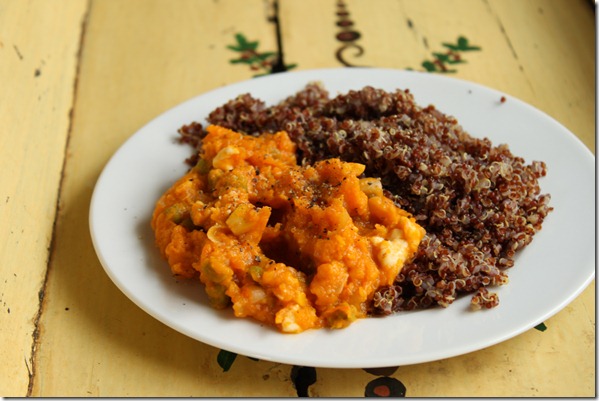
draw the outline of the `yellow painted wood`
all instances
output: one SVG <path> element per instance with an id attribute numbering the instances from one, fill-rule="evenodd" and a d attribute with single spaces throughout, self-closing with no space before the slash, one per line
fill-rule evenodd
<path id="1" fill-rule="evenodd" d="M 546 0 L 530 1 L 509 0 L 490 2 L 489 9 L 505 30 L 505 36 L 517 57 L 518 66 L 526 78 L 531 94 L 523 94 L 521 98 L 548 114 L 564 125 L 580 138 L 585 145 L 594 152 L 595 148 L 595 114 L 596 108 L 595 87 L 595 18 L 588 1 L 582 0 L 569 1 L 559 0 Z M 517 92 L 517 88 L 511 85 L 510 92 Z M 510 81 L 508 76 L 502 80 Z"/>
<path id="2" fill-rule="evenodd" d="M 75 396 L 296 396 L 291 377 L 292 366 L 238 357 L 227 373 L 216 362 L 219 350 L 190 339 L 161 324 L 132 303 L 106 276 L 93 250 L 87 222 L 91 194 L 97 178 L 108 159 L 129 136 L 155 116 L 189 98 L 222 85 L 250 78 L 261 71 L 230 62 L 240 55 L 229 48 L 238 32 L 259 43 L 260 51 L 276 51 L 275 26 L 269 21 L 271 0 L 102 0 L 53 2 L 0 0 L 0 89 L 0 168 L 0 279 L 0 395 Z M 451 76 L 484 84 L 519 98 L 548 113 L 576 134 L 592 150 L 595 145 L 595 57 L 594 15 L 587 0 L 280 0 L 280 19 L 285 62 L 301 69 L 342 66 L 338 53 L 347 64 L 424 70 L 422 63 L 445 49 L 442 44 L 464 36 L 482 50 L 463 54 L 464 61 Z M 481 351 L 441 361 L 398 368 L 391 376 L 405 383 L 408 396 L 595 396 L 595 295 L 594 282 L 575 301 L 546 322 L 547 331 L 530 330 L 510 340 Z M 377 376 L 360 369 L 317 369 L 317 381 L 307 390 L 310 396 L 363 396 L 366 385 Z M 335 36 L 342 30 L 336 23 L 342 2 L 360 36 L 346 50 Z M 40 311 L 36 347 L 31 347 L 38 311 Z M 44 288 L 41 310 L 38 294 Z"/>
<path id="3" fill-rule="evenodd" d="M 327 2 L 311 20 L 313 29 L 305 30 L 302 22 L 316 5 L 283 0 L 283 11 L 286 52 L 289 58 L 300 60 L 300 68 L 338 67 L 342 65 L 335 56 L 342 43 L 332 39 L 341 29 L 334 25 L 336 11 L 346 11 L 354 24 L 351 29 L 361 33 L 351 49 L 363 48 L 361 55 L 349 59 L 352 65 L 412 69 L 425 72 L 422 62 L 433 59 L 434 52 L 445 53 L 444 42 L 454 43 L 462 35 L 482 50 L 460 54 L 466 62 L 452 66 L 457 72 L 446 75 L 481 83 L 521 99 L 545 112 L 567 127 L 593 151 L 595 144 L 594 15 L 588 2 L 560 0 L 437 1 L 433 0 L 364 2 L 359 0 L 344 0 L 345 10 L 335 8 L 336 1 Z M 534 329 L 513 339 L 485 350 L 447 360 L 401 368 L 393 375 L 407 386 L 409 396 L 587 396 L 595 394 L 595 306 L 594 282 L 572 304 L 546 322 L 548 329 L 542 333 Z M 334 370 L 319 370 L 319 380 L 310 390 L 314 396 L 346 396 L 363 394 L 365 384 L 375 377 L 360 370 L 340 371 Z M 319 29 L 316 24 L 327 24 Z"/>
<path id="4" fill-rule="evenodd" d="M 546 322 L 547 330 L 543 332 L 533 329 L 504 343 L 476 352 L 445 360 L 398 368 L 391 376 L 401 381 L 407 388 L 407 397 L 470 397 L 474 396 L 515 397 L 589 396 L 595 392 L 593 358 L 579 358 L 588 353 L 594 356 L 595 346 L 595 332 L 584 305 L 585 297 L 594 302 L 594 294 L 590 291 L 576 300 L 561 313 Z M 318 383 L 310 388 L 311 396 L 327 397 L 363 395 L 365 385 L 377 377 L 360 369 L 341 370 L 333 369 L 318 369 Z M 573 339 L 565 338 L 574 332 L 564 327 L 582 328 Z M 572 362 L 575 358 L 579 359 L 577 365 Z"/>
<path id="5" fill-rule="evenodd" d="M 35 326 L 45 279 L 51 241 L 65 146 L 68 136 L 75 81 L 81 26 L 86 8 L 85 1 L 62 1 L 60 8 L 46 1 L 0 1 L 0 146 L 0 280 L 0 384 L 0 396 L 26 396 L 28 389 L 30 372 L 34 370 L 32 358 Z"/>
<path id="6" fill-rule="evenodd" d="M 472 45 L 481 46 L 481 51 L 463 52 L 461 56 L 465 63 L 452 66 L 457 72 L 447 75 L 484 84 L 521 99 L 544 111 L 575 133 L 593 152 L 595 147 L 594 125 L 595 96 L 594 53 L 595 43 L 594 16 L 587 0 L 479 0 L 427 0 L 411 1 L 379 0 L 372 2 L 357 0 L 344 0 L 347 17 L 355 24 L 347 29 L 359 32 L 361 37 L 341 52 L 350 65 L 408 69 L 423 71 L 422 62 L 433 60 L 433 54 L 447 52 L 442 43 L 455 43 L 460 35 L 468 38 Z M 283 0 L 281 8 L 286 58 L 300 61 L 298 68 L 306 69 L 344 66 L 335 55 L 345 44 L 334 37 L 343 30 L 335 24 L 339 18 L 336 13 L 340 11 L 336 1 L 307 0 L 302 2 Z M 310 21 L 310 29 L 305 29 L 305 21 Z"/>
<path id="7" fill-rule="evenodd" d="M 238 56 L 225 47 L 234 43 L 234 33 L 243 32 L 249 40 L 259 40 L 261 49 L 272 51 L 275 47 L 274 27 L 268 20 L 263 1 L 177 1 L 137 1 L 91 1 L 85 33 L 72 129 L 62 190 L 53 257 L 50 266 L 43 314 L 41 319 L 42 339 L 37 351 L 33 396 L 195 396 L 293 394 L 293 389 L 273 365 L 240 357 L 228 373 L 223 373 L 216 361 L 218 350 L 188 338 L 163 325 L 129 301 L 110 280 L 103 270 L 92 247 L 87 221 L 91 195 L 97 177 L 114 151 L 139 128 L 160 113 L 191 97 L 224 84 L 251 78 L 255 72 L 244 66 L 229 64 L 229 60 Z M 247 371 L 253 371 L 257 376 L 247 377 Z"/>

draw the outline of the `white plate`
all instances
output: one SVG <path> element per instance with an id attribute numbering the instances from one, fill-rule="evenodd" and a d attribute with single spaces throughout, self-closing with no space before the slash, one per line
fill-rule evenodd
<path id="1" fill-rule="evenodd" d="M 339 368 L 361 368 L 406 365 L 442 359 L 481 349 L 506 340 L 534 327 L 559 311 L 581 293 L 594 277 L 595 230 L 595 187 L 594 156 L 572 133 L 544 113 L 506 94 L 472 83 L 433 74 L 394 70 L 349 68 L 304 71 L 271 75 L 227 86 L 196 97 L 164 113 L 139 130 L 113 156 L 98 179 L 91 203 L 90 224 L 94 247 L 106 272 L 118 287 L 143 310 L 170 327 L 195 339 L 219 348 L 260 359 L 304 366 Z M 209 307 L 201 283 L 176 282 L 155 247 L 150 221 L 155 201 L 187 168 L 183 161 L 191 152 L 190 147 L 176 143 L 177 129 L 195 120 L 201 122 L 214 108 L 243 93 L 249 93 L 271 104 L 295 93 L 312 80 L 321 80 L 332 95 L 368 85 L 388 90 L 409 88 L 421 106 L 433 104 L 441 111 L 454 116 L 471 135 L 490 138 L 495 145 L 507 143 L 514 154 L 525 158 L 527 162 L 543 159 L 548 165 L 548 176 L 541 180 L 542 193 L 551 193 L 553 210 L 531 244 L 518 255 L 515 266 L 509 271 L 510 283 L 499 288 L 500 305 L 494 309 L 475 312 L 469 310 L 469 295 L 458 300 L 448 308 L 397 314 L 389 317 L 361 319 L 344 330 L 313 330 L 295 335 L 283 335 L 252 320 L 234 318 L 231 311 L 217 311 Z"/>

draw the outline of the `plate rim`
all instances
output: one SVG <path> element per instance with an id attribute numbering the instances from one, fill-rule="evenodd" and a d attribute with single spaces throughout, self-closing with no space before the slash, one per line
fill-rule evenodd
<path id="1" fill-rule="evenodd" d="M 117 157 L 119 151 L 142 135 L 145 131 L 177 109 L 220 92 L 225 88 L 232 90 L 243 87 L 249 82 L 259 82 L 293 76 L 298 77 L 305 77 L 322 73 L 331 74 L 341 70 L 345 73 L 356 74 L 370 73 L 380 71 L 424 77 L 428 79 L 443 81 L 447 80 L 452 81 L 488 92 L 501 93 L 505 95 L 509 102 L 515 102 L 520 106 L 560 127 L 562 131 L 569 134 L 569 140 L 578 147 L 578 151 L 587 154 L 583 157 L 591 157 L 594 164 L 594 155 L 579 138 L 558 121 L 543 111 L 510 95 L 489 87 L 473 82 L 454 77 L 439 76 L 434 74 L 412 71 L 383 68 L 326 68 L 322 69 L 301 70 L 270 75 L 232 83 L 199 94 L 172 107 L 155 117 L 145 124 L 123 142 L 112 155 L 102 170 L 95 184 L 90 204 L 89 217 L 89 223 L 93 246 L 97 256 L 104 270 L 116 286 L 131 300 L 144 311 L 164 324 L 194 339 L 216 347 L 240 354 L 256 357 L 260 359 L 293 364 L 307 364 L 310 358 L 270 358 L 258 353 L 253 353 L 243 348 L 228 344 L 222 344 L 217 341 L 208 341 L 198 338 L 183 327 L 173 327 L 172 323 L 165 322 L 162 317 L 146 305 L 137 296 L 129 293 L 120 280 L 108 266 L 108 262 L 100 250 L 98 240 L 95 235 L 94 211 L 97 210 L 98 190 L 101 186 L 109 166 Z M 473 352 L 502 342 L 514 337 L 531 328 L 559 312 L 582 293 L 595 278 L 594 269 L 579 288 L 557 306 L 543 315 L 538 317 L 527 326 L 514 331 L 501 337 L 496 337 L 494 341 L 488 341 L 484 346 L 458 353 L 450 352 L 437 357 L 397 364 L 388 361 L 381 364 L 361 363 L 357 360 L 355 364 L 345 362 L 341 366 L 333 362 L 329 363 L 313 363 L 308 366 L 335 368 L 360 368 L 407 365 L 434 361 Z M 282 99 L 292 93 L 281 94 Z"/>

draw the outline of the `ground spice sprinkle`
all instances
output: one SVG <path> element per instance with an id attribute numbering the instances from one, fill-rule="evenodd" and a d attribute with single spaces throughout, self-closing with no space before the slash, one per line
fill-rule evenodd
<path id="1" fill-rule="evenodd" d="M 489 292 L 486 288 L 508 283 L 507 269 L 513 266 L 516 253 L 528 245 L 550 211 L 550 195 L 541 193 L 539 179 L 546 175 L 546 164 L 540 160 L 526 164 L 524 159 L 513 154 L 506 144 L 494 145 L 488 138 L 476 138 L 463 130 L 457 119 L 438 110 L 432 105 L 424 107 L 417 104 L 409 90 L 386 91 L 369 86 L 332 97 L 320 83 L 315 82 L 277 104 L 270 106 L 248 94 L 243 94 L 214 109 L 207 118 L 207 122 L 252 135 L 285 130 L 298 147 L 298 160 L 304 165 L 332 157 L 367 165 L 364 175 L 381 178 L 386 195 L 402 208 L 413 214 L 427 232 L 413 261 L 404 267 L 391 287 L 379 289 L 373 300 L 371 314 L 388 314 L 402 310 L 422 309 L 437 305 L 446 307 L 462 294 L 471 294 L 473 309 L 495 307 L 499 302 L 497 295 Z M 193 123 L 180 128 L 180 140 L 198 149 L 205 131 L 201 124 Z M 192 156 L 188 161 L 193 165 L 196 161 Z"/>

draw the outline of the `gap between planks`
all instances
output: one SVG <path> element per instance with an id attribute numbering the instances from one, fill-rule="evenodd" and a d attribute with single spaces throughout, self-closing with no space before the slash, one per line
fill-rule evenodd
<path id="1" fill-rule="evenodd" d="M 73 127 L 73 119 L 77 97 L 79 77 L 82 53 L 92 0 L 87 0 L 85 10 L 82 16 L 80 24 L 80 32 L 76 57 L 75 75 L 72 89 L 73 93 L 69 115 L 69 120 L 63 155 L 63 161 L 60 174 L 59 185 L 57 193 L 51 239 L 49 244 L 46 265 L 46 270 L 41 288 L 38 293 L 38 309 L 33 321 L 34 327 L 32 334 L 32 342 L 29 361 L 25 357 L 25 362 L 29 377 L 27 392 L 26 397 L 31 397 L 36 376 L 36 353 L 40 335 L 40 322 L 44 308 L 44 297 L 54 253 L 57 223 L 60 212 L 60 205 L 64 175 L 69 145 Z"/>

